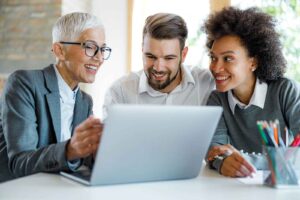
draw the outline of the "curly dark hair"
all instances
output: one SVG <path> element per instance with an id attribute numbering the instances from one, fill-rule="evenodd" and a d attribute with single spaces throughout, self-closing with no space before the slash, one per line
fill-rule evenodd
<path id="1" fill-rule="evenodd" d="M 248 56 L 257 58 L 257 68 L 255 71 L 255 75 L 261 80 L 266 82 L 279 79 L 283 76 L 286 70 L 286 61 L 282 53 L 282 47 L 278 34 L 275 29 L 276 23 L 275 19 L 271 16 L 263 12 L 256 7 L 254 7 L 244 10 L 233 7 L 229 7 L 210 15 L 201 29 L 207 34 L 207 39 L 206 46 L 210 50 L 215 40 L 227 35 L 233 35 L 239 37 L 243 46 L 248 50 Z"/>

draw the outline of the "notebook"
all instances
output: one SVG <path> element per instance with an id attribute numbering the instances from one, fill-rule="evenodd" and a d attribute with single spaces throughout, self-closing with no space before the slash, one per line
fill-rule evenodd
<path id="1" fill-rule="evenodd" d="M 222 107 L 206 106 L 177 106 L 155 105 L 124 105 L 114 105 L 108 108 L 108 116 L 105 122 L 103 133 L 100 144 L 92 171 L 86 169 L 71 173 L 61 172 L 62 175 L 87 185 L 104 185 L 156 181 L 186 179 L 193 178 L 198 176 L 203 161 L 222 112 Z"/>

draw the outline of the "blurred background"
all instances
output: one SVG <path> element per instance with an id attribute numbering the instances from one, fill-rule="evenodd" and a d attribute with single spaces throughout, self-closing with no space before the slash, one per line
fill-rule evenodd
<path id="1" fill-rule="evenodd" d="M 94 112 L 96 116 L 102 117 L 102 106 L 106 90 L 115 80 L 131 71 L 142 70 L 142 56 L 141 52 L 142 42 L 142 30 L 144 23 L 146 17 L 157 12 L 168 12 L 175 13 L 183 17 L 186 21 L 188 26 L 189 32 L 187 43 L 189 47 L 189 52 L 185 64 L 204 68 L 208 68 L 208 58 L 205 46 L 205 34 L 201 32 L 201 27 L 205 18 L 211 13 L 231 5 L 243 8 L 258 6 L 266 12 L 276 17 L 278 24 L 277 29 L 281 36 L 284 53 L 288 62 L 288 69 L 287 76 L 300 81 L 300 0 L 203 0 L 197 2 L 193 0 L 90 0 L 0 0 L 0 93 L 9 74 L 18 69 L 41 69 L 56 61 L 51 51 L 52 35 L 51 37 L 52 26 L 59 17 L 70 12 L 79 11 L 89 12 L 99 17 L 103 22 L 106 32 L 106 39 L 107 45 L 113 49 L 112 54 L 109 60 L 105 61 L 98 73 L 95 83 L 81 85 L 82 89 L 91 94 L 94 100 Z"/>

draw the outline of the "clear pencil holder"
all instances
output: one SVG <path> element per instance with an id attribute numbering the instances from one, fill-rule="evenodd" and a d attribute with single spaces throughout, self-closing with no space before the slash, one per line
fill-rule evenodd
<path id="1" fill-rule="evenodd" d="M 264 184 L 270 186 L 277 188 L 294 187 L 299 187 L 300 181 L 300 152 L 299 147 L 277 147 L 263 146 L 263 151 L 266 156 L 268 162 L 268 166 L 269 170 L 264 171 L 263 176 Z"/>

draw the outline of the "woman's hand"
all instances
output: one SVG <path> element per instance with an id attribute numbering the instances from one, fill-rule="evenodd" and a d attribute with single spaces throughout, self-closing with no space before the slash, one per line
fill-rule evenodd
<path id="1" fill-rule="evenodd" d="M 72 160 L 86 157 L 92 154 L 96 154 L 100 140 L 103 128 L 103 124 L 101 123 L 100 119 L 95 118 L 91 115 L 89 118 L 84 121 L 75 128 L 74 133 L 67 146 L 67 160 Z"/>
<path id="2" fill-rule="evenodd" d="M 233 153 L 234 152 L 238 152 L 232 145 L 228 144 L 224 145 L 214 146 L 209 150 L 207 158 L 209 162 L 210 161 L 214 160 L 216 156 L 225 155 L 229 155 Z"/>
<path id="3" fill-rule="evenodd" d="M 233 152 L 232 154 L 225 158 L 222 164 L 220 172 L 222 175 L 232 177 L 243 177 L 252 176 L 252 174 L 256 172 L 256 170 L 254 166 L 250 163 L 238 152 Z"/>
<path id="4" fill-rule="evenodd" d="M 255 167 L 244 158 L 237 149 L 235 149 L 232 145 L 228 144 L 224 145 L 221 145 L 212 147 L 209 151 L 207 157 L 208 161 L 210 161 L 214 160 L 216 156 L 226 155 L 226 156 L 223 161 L 220 171 L 221 174 L 225 176 L 234 177 L 242 177 L 251 176 L 253 175 L 251 174 L 256 172 Z"/>

